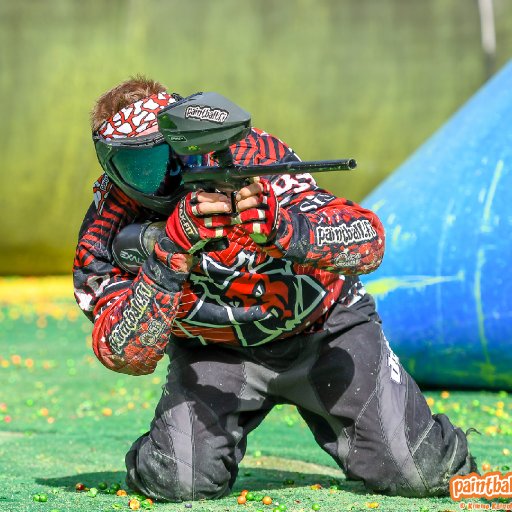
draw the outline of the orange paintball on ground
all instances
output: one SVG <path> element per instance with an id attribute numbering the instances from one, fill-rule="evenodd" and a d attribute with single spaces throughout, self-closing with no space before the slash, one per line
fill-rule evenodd
<path id="1" fill-rule="evenodd" d="M 119 489 L 116 493 L 117 496 L 126 496 L 127 494 L 127 492 L 123 489 Z"/>
<path id="2" fill-rule="evenodd" d="M 129 500 L 128 504 L 131 510 L 139 510 L 140 508 L 140 501 L 134 498 Z"/>
<path id="3" fill-rule="evenodd" d="M 265 505 L 270 505 L 272 502 L 272 498 L 269 496 L 264 496 L 262 500 L 262 503 Z"/>

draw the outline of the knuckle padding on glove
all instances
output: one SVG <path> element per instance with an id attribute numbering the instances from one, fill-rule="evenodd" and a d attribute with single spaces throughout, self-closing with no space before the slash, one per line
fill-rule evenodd
<path id="1" fill-rule="evenodd" d="M 260 183 L 263 189 L 257 196 L 259 205 L 243 211 L 239 213 L 239 217 L 242 227 L 253 239 L 257 243 L 263 246 L 275 237 L 277 226 L 280 220 L 281 214 L 278 200 L 270 182 L 261 180 Z"/>
<path id="2" fill-rule="evenodd" d="M 232 221 L 231 216 L 213 214 L 200 216 L 195 214 L 193 202 L 197 199 L 197 194 L 193 191 L 180 201 L 178 207 L 169 217 L 166 224 L 166 232 L 168 237 L 175 242 L 182 252 L 193 253 L 202 249 L 209 240 L 227 237 L 232 225 Z"/>

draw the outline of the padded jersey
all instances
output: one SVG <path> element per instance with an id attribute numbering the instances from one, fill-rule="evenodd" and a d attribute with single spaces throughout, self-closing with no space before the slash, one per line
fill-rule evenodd
<path id="1" fill-rule="evenodd" d="M 142 208 L 129 198 L 104 175 L 95 184 L 95 202 L 86 215 L 80 234 L 74 265 L 75 296 L 80 307 L 95 324 L 93 339 L 96 355 L 110 368 L 130 372 L 130 365 L 122 360 L 123 370 L 118 369 L 120 363 L 112 363 L 113 344 L 121 361 L 132 343 L 139 344 L 147 353 L 158 344 L 158 358 L 169 338 L 177 338 L 203 343 L 223 343 L 247 346 L 263 344 L 301 332 L 319 330 L 335 303 L 350 307 L 366 293 L 357 274 L 372 272 L 380 263 L 384 249 L 384 235 L 382 225 L 375 214 L 346 199 L 338 198 L 318 186 L 308 173 L 295 176 L 267 176 L 279 200 L 280 222 L 275 243 L 266 247 L 257 246 L 239 227 L 234 229 L 226 250 L 201 254 L 190 274 L 186 276 L 166 275 L 176 283 L 165 286 L 153 272 L 143 266 L 138 276 L 128 274 L 115 265 L 112 255 L 112 239 L 127 224 L 154 218 L 155 214 Z M 243 164 L 265 164 L 299 159 L 281 140 L 253 127 L 247 138 L 231 147 L 235 162 Z M 134 291 L 154 286 L 155 293 L 144 292 L 146 299 L 137 298 Z M 142 312 L 141 300 L 151 304 Z M 140 342 L 144 333 L 147 344 Z M 119 342 L 119 330 L 124 333 Z"/>

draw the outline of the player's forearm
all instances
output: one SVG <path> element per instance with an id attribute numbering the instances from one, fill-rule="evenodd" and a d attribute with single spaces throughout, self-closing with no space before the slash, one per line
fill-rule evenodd
<path id="1" fill-rule="evenodd" d="M 132 223 L 137 216 L 140 208 L 105 178 L 101 183 L 108 183 L 107 191 L 103 193 L 99 202 L 93 203 L 86 214 L 81 229 L 73 266 L 73 274 L 75 297 L 80 308 L 90 320 L 93 320 L 93 313 L 99 300 L 106 295 L 111 295 L 115 290 L 119 293 L 130 286 L 133 276 L 124 271 L 115 264 L 112 257 L 112 238 L 125 226 Z"/>
<path id="2" fill-rule="evenodd" d="M 99 360 L 108 368 L 114 371 L 134 375 L 142 375 L 152 373 L 165 352 L 165 348 L 169 339 L 172 325 L 178 309 L 183 284 L 188 276 L 188 266 L 185 255 L 174 255 L 165 263 L 159 260 L 155 251 L 145 263 L 131 287 L 115 298 L 107 297 L 98 302 L 93 333 L 93 349 Z"/>
<path id="3" fill-rule="evenodd" d="M 281 218 L 274 244 L 268 248 L 269 254 L 279 257 L 286 257 L 300 264 L 304 264 L 347 275 L 356 275 L 370 273 L 380 265 L 384 252 L 384 232 L 382 224 L 374 213 L 348 201 L 338 199 L 327 207 L 311 212 L 302 213 L 296 208 L 281 211 Z"/>

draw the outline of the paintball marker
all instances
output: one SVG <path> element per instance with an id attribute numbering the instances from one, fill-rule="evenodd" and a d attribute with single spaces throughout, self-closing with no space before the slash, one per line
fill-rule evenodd
<path id="1" fill-rule="evenodd" d="M 343 171 L 355 169 L 357 165 L 355 159 L 349 159 L 326 161 L 293 161 L 270 164 L 241 165 L 234 163 L 229 146 L 245 138 L 251 130 L 251 119 L 250 114 L 219 94 L 208 91 L 208 93 L 197 93 L 172 104 L 161 111 L 157 116 L 159 129 L 166 141 L 178 155 L 186 156 L 207 154 L 213 152 L 213 158 L 218 162 L 218 166 L 185 166 L 182 170 L 182 184 L 187 189 L 217 190 L 231 193 L 234 213 L 236 209 L 233 200 L 234 192 L 250 183 L 252 178 L 273 175 L 291 175 L 332 171 Z"/>

